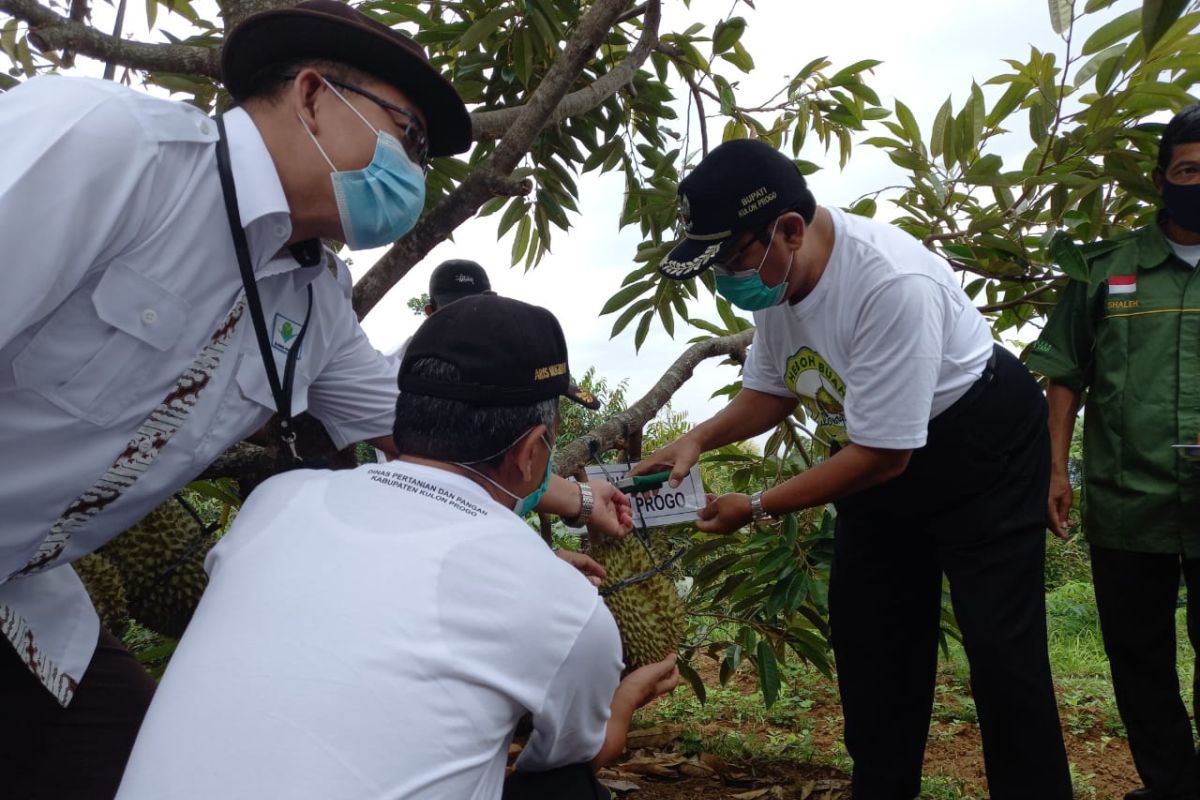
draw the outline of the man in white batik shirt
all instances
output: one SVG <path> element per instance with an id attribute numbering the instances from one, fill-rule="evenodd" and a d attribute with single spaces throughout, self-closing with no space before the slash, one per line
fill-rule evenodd
<path id="1" fill-rule="evenodd" d="M 423 206 L 427 158 L 461 152 L 471 145 L 470 120 L 462 101 L 413 41 L 335 0 L 311 1 L 248 18 L 226 38 L 222 56 L 225 85 L 239 106 L 215 120 L 188 104 L 154 98 L 111 82 L 50 76 L 30 80 L 0 96 L 0 231 L 6 287 L 0 294 L 0 635 L 0 778 L 5 796 L 28 798 L 111 798 L 154 683 L 111 634 L 102 630 L 83 586 L 69 564 L 123 531 L 197 475 L 226 448 L 262 426 L 280 404 L 265 365 L 281 376 L 294 359 L 289 411 L 312 413 L 339 447 L 364 439 L 389 452 L 396 390 L 394 366 L 370 346 L 350 305 L 347 267 L 319 244 L 321 238 L 343 241 L 352 249 L 389 244 L 412 228 Z M 541 510 L 576 515 L 583 507 L 582 491 L 561 480 Z M 614 501 L 596 498 L 597 519 L 619 529 Z M 256 290 L 263 322 L 254 325 L 246 287 Z M 225 181 L 234 204 L 228 207 L 217 163 L 224 147 Z M 246 243 L 239 258 L 235 235 Z"/>

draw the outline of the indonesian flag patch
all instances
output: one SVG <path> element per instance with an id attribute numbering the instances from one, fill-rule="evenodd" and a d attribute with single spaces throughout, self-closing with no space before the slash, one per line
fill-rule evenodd
<path id="1" fill-rule="evenodd" d="M 1131 294 L 1136 292 L 1136 275 L 1130 275 L 1126 276 L 1110 276 L 1107 281 L 1109 295 L 1114 295 Z"/>

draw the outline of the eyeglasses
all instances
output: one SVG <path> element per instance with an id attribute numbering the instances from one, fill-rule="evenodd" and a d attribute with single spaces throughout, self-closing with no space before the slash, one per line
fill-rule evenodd
<path id="1" fill-rule="evenodd" d="M 330 84 L 363 96 L 388 111 L 401 115 L 406 121 L 399 139 L 409 157 L 425 171 L 429 170 L 429 147 L 427 134 L 417 115 L 409 110 L 400 107 L 358 86 L 323 75 L 322 78 Z M 291 80 L 296 78 L 296 73 L 281 75 L 283 79 Z"/>
<path id="2" fill-rule="evenodd" d="M 730 277 L 735 277 L 739 275 L 747 275 L 757 271 L 752 269 L 740 269 L 738 266 L 748 249 L 756 243 L 765 245 L 769 243 L 767 231 L 763 230 L 756 233 L 745 243 L 727 256 L 719 257 L 713 268 L 714 273 Z"/>

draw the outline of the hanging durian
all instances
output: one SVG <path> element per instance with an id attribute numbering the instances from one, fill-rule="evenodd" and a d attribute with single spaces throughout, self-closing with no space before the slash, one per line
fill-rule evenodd
<path id="1" fill-rule="evenodd" d="M 182 635 L 207 584 L 207 576 L 203 567 L 205 557 L 213 542 L 212 537 L 205 533 L 200 521 L 175 498 L 171 498 L 105 546 L 100 552 L 118 568 L 124 581 L 131 616 L 151 630 L 176 638 Z"/>
<path id="2" fill-rule="evenodd" d="M 655 574 L 645 580 L 622 586 L 605 595 L 605 590 L 615 586 L 630 577 L 643 574 L 666 562 L 670 554 L 661 539 L 650 539 L 646 546 L 635 531 L 623 538 L 604 537 L 591 546 L 588 553 L 606 568 L 606 577 L 600 589 L 620 631 L 626 668 L 631 669 L 656 662 L 677 651 L 683 635 L 685 619 L 684 607 L 669 569 Z"/>

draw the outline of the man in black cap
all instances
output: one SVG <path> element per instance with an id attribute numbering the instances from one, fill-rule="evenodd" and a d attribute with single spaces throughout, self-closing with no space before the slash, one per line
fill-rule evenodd
<path id="1" fill-rule="evenodd" d="M 232 444 L 254 432 L 278 411 L 285 454 L 296 444 L 290 417 L 306 410 L 322 422 L 339 448 L 365 439 L 390 452 L 396 390 L 394 365 L 370 346 L 347 300 L 350 274 L 319 240 L 339 240 L 354 249 L 386 245 L 408 232 L 423 209 L 427 160 L 467 150 L 472 122 L 462 101 L 412 40 L 336 0 L 312 0 L 250 17 L 228 34 L 222 53 L 224 83 L 238 106 L 214 120 L 192 105 L 156 98 L 109 81 L 50 76 L 32 79 L 0 96 L 0 244 L 4 246 L 6 289 L 0 295 L 0 575 L 0 782 L 7 797 L 87 799 L 111 797 L 154 684 L 115 637 L 103 630 L 71 562 L 95 550 L 169 498 Z M 586 490 L 559 479 L 543 503 L 543 511 L 588 515 Z M 596 519 L 619 531 L 621 501 L 596 495 Z"/>
<path id="2" fill-rule="evenodd" d="M 400 459 L 342 472 L 295 470 L 266 481 L 247 500 L 236 522 L 208 556 L 210 583 L 147 715 L 121 786 L 119 800 L 241 798 L 500 798 L 561 800 L 608 797 L 592 772 L 621 753 L 632 711 L 680 683 L 674 655 L 621 677 L 621 642 L 615 623 L 593 585 L 552 553 L 522 518 L 548 485 L 560 396 L 587 405 L 591 398 L 571 384 L 563 333 L 550 311 L 506 298 L 479 296 L 460 300 L 423 322 L 402 362 L 394 435 Z M 515 725 L 526 712 L 532 714 L 532 732 L 507 783 L 504 769 Z"/>
<path id="3" fill-rule="evenodd" d="M 431 274 L 429 285 L 429 302 L 424 307 L 425 316 L 429 316 L 453 302 L 468 296 L 483 294 L 493 294 L 487 273 L 481 265 L 474 261 L 463 259 L 452 259 L 440 263 Z"/>
<path id="4" fill-rule="evenodd" d="M 756 522 L 833 501 L 838 512 L 829 602 L 831 626 L 856 800 L 917 796 L 934 692 L 943 574 L 947 578 L 969 661 L 992 799 L 1071 798 L 1069 773 L 1059 726 L 1046 643 L 1043 575 L 1048 456 L 1045 401 L 1028 371 L 993 338 L 945 262 L 895 227 L 818 205 L 795 164 L 762 141 L 739 140 L 716 147 L 679 185 L 683 240 L 658 267 L 666 277 L 683 280 L 713 268 L 718 293 L 755 316 L 756 330 L 740 392 L 724 410 L 641 463 L 635 473 L 671 466 L 673 486 L 705 451 L 763 433 L 794 413 L 813 422 L 815 436 L 833 455 L 790 480 L 753 493 L 715 496 L 701 514 L 701 530 L 726 533 Z"/>

